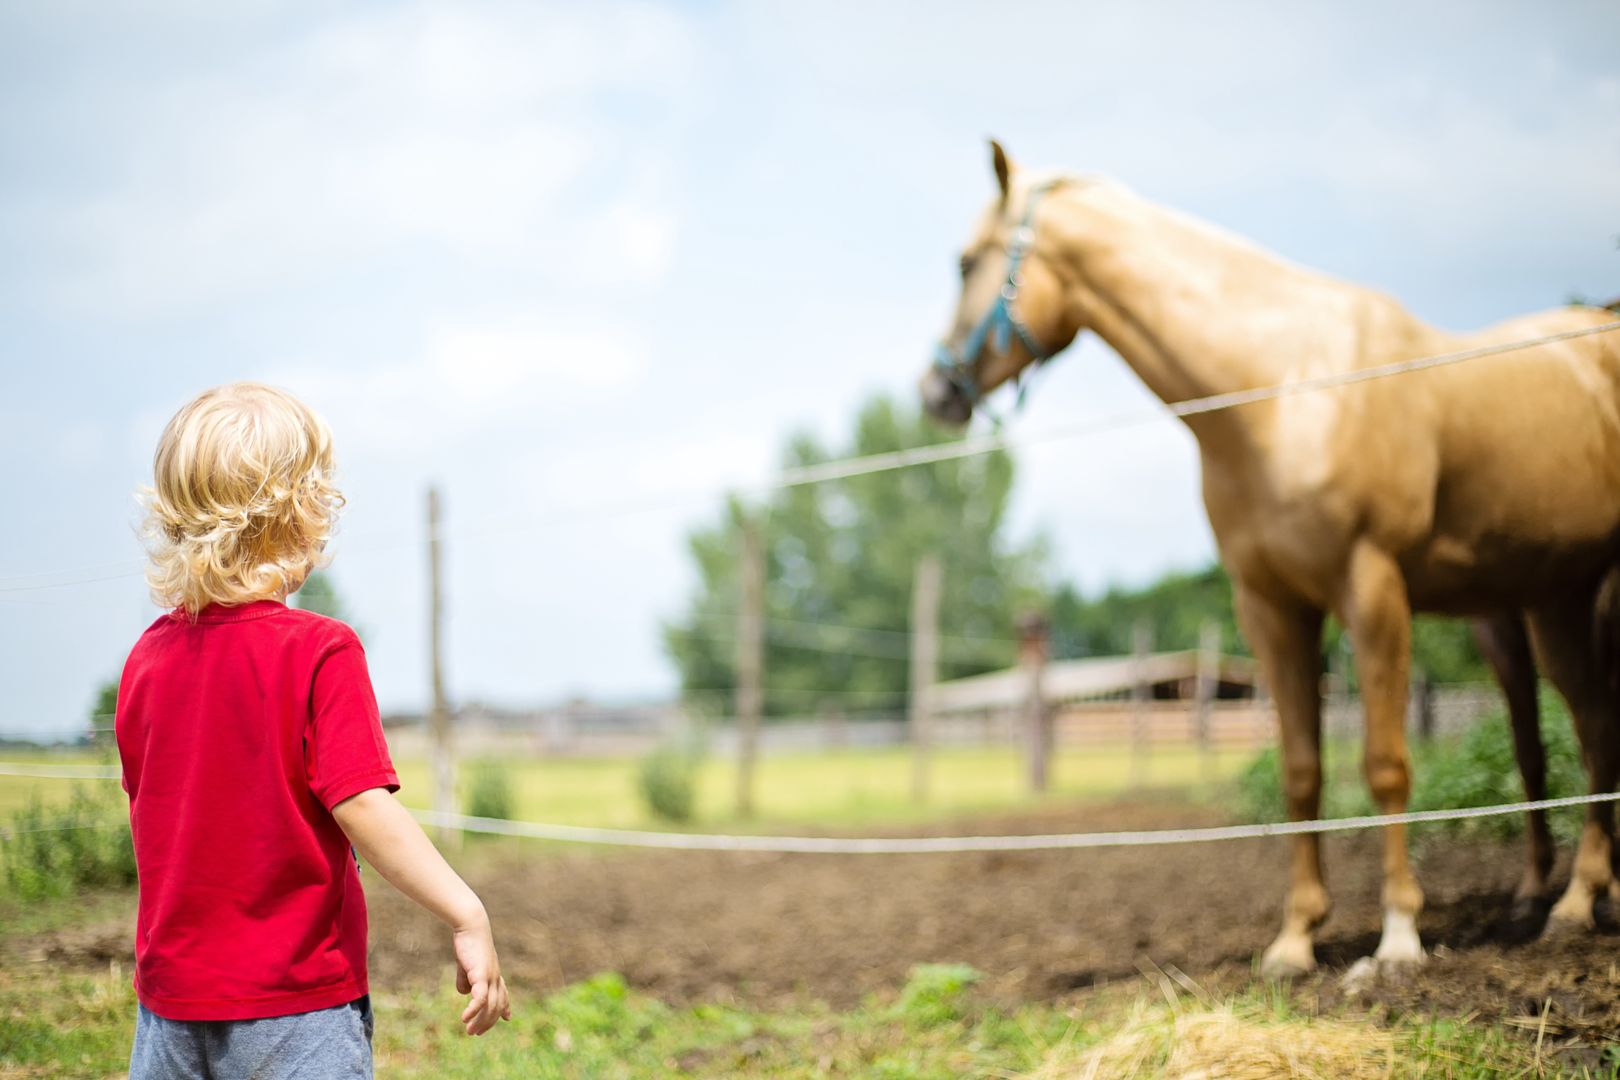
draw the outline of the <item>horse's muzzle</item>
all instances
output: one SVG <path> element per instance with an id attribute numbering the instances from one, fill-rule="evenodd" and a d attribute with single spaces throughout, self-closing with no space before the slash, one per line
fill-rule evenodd
<path id="1" fill-rule="evenodd" d="M 920 382 L 920 392 L 925 412 L 936 421 L 957 426 L 966 424 L 971 418 L 973 410 L 972 402 L 958 385 L 937 367 L 931 367 L 923 376 Z"/>

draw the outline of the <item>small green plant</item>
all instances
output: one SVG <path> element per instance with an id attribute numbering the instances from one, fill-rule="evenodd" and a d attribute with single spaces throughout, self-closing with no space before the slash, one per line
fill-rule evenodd
<path id="1" fill-rule="evenodd" d="M 110 788 L 98 789 L 76 784 L 66 804 L 48 806 L 37 797 L 13 816 L 0 847 L 0 861 L 7 890 L 20 900 L 31 903 L 68 896 L 84 888 L 126 887 L 136 881 L 136 867 L 127 813 L 122 802 Z"/>
<path id="2" fill-rule="evenodd" d="M 483 761 L 472 767 L 466 803 L 469 816 L 497 819 L 511 819 L 513 815 L 513 796 L 510 776 L 505 766 L 497 762 Z"/>
<path id="3" fill-rule="evenodd" d="M 639 777 L 641 794 L 650 811 L 659 819 L 676 823 L 690 822 L 695 810 L 697 780 L 700 758 L 696 753 L 667 745 L 655 751 L 643 761 Z"/>
<path id="4" fill-rule="evenodd" d="M 896 1011 L 908 1021 L 922 1027 L 929 1027 L 962 1019 L 967 988 L 982 978 L 982 973 L 967 964 L 923 964 L 913 967 L 896 1004 Z"/>
<path id="5" fill-rule="evenodd" d="M 1283 790 L 1279 751 L 1273 747 L 1260 752 L 1239 775 L 1236 782 L 1243 820 L 1254 822 L 1276 822 L 1286 819 L 1286 802 Z M 1324 777 L 1320 812 L 1323 817 L 1359 816 L 1376 812 L 1357 772 L 1353 775 L 1336 775 L 1324 759 L 1323 770 Z"/>

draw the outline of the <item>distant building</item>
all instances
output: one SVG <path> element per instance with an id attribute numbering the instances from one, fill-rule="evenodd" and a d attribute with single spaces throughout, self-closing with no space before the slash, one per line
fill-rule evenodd
<path id="1" fill-rule="evenodd" d="M 557 705 L 526 708 L 511 708 L 472 702 L 454 711 L 453 736 L 458 756 L 475 757 L 505 754 L 603 756 L 640 753 L 687 730 L 688 720 L 680 706 L 671 702 L 603 703 L 574 699 Z M 395 713 L 382 718 L 392 753 L 403 756 L 426 756 L 431 739 L 423 714 Z"/>
<path id="2" fill-rule="evenodd" d="M 1139 660 L 1129 656 L 1050 661 L 1045 667 L 1042 684 L 1045 698 L 1050 705 L 1129 700 L 1138 684 L 1146 683 L 1151 701 L 1195 701 L 1199 674 L 1199 652 L 1191 650 L 1146 655 Z M 936 714 L 1010 707 L 1023 701 L 1028 679 L 1022 669 L 1014 668 L 936 684 L 931 703 Z M 1258 696 L 1258 665 L 1250 658 L 1235 656 L 1216 657 L 1217 681 L 1216 700 L 1252 699 Z"/>
<path id="3" fill-rule="evenodd" d="M 1042 674 L 1042 696 L 1053 713 L 1055 738 L 1059 744 L 1196 743 L 1206 739 L 1215 746 L 1253 746 L 1268 743 L 1276 732 L 1271 708 L 1261 700 L 1257 662 L 1242 656 L 1217 656 L 1211 665 L 1212 693 L 1208 711 L 1199 709 L 1200 653 L 1193 650 L 1134 656 L 1049 661 Z M 1017 740 L 1024 723 L 1029 675 L 1019 667 L 936 684 L 929 702 L 936 727 L 956 741 L 967 741 L 976 730 L 981 741 Z"/>

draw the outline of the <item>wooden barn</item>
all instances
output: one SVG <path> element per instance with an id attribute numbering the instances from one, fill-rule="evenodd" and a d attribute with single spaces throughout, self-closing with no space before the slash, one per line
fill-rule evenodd
<path id="1" fill-rule="evenodd" d="M 1189 650 L 1120 657 L 1103 657 L 1046 662 L 1039 674 L 1040 697 L 1053 717 L 1054 735 L 1059 745 L 1147 743 L 1207 745 L 1213 748 L 1264 745 L 1274 737 L 1273 713 L 1259 691 L 1257 663 L 1249 658 Z M 928 702 L 935 723 L 950 730 L 982 726 L 987 736 L 1015 737 L 1028 713 L 1033 675 L 1028 669 L 1014 668 L 935 684 Z"/>

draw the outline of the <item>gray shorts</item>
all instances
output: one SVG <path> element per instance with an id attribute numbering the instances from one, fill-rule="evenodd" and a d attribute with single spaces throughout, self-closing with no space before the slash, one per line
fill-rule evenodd
<path id="1" fill-rule="evenodd" d="M 176 1021 L 162 1018 L 139 1006 L 128 1080 L 371 1080 L 373 1075 L 371 1042 L 374 1024 L 369 994 L 347 1004 L 321 1010 L 253 1020 L 219 1021 Z"/>

